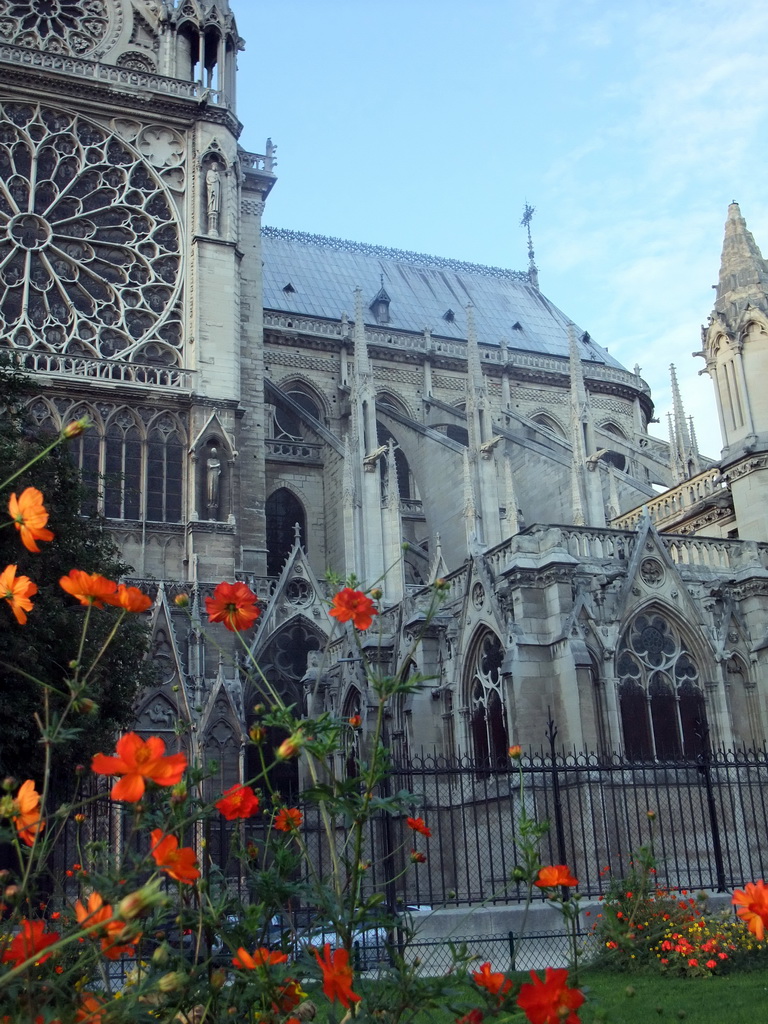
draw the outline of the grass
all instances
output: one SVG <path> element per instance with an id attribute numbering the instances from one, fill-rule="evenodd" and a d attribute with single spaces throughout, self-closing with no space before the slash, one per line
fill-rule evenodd
<path id="1" fill-rule="evenodd" d="M 667 1024 L 683 1020 L 693 1024 L 754 1024 L 768 1018 L 768 970 L 729 974 L 728 976 L 690 979 L 669 977 L 657 974 L 629 974 L 586 969 L 582 974 L 581 986 L 588 998 L 579 1011 L 581 1024 L 651 1024 L 658 1021 Z M 412 1024 L 454 1024 L 456 1014 L 446 1011 L 422 1011 L 412 1018 Z M 329 1012 L 319 999 L 321 1010 L 314 1024 L 338 1021 L 344 1012 L 337 1006 Z M 359 987 L 365 996 L 365 985 Z"/>
<path id="2" fill-rule="evenodd" d="M 582 987 L 589 995 L 580 1015 L 585 1024 L 604 1020 L 612 1024 L 643 1024 L 647 1022 L 687 1020 L 693 1024 L 752 1024 L 765 1018 L 768 1004 L 768 971 L 734 973 L 727 976 L 694 979 L 674 978 L 653 974 L 632 975 L 586 969 L 583 973 Z M 605 1013 L 604 1017 L 599 1016 L 598 1010 Z"/>

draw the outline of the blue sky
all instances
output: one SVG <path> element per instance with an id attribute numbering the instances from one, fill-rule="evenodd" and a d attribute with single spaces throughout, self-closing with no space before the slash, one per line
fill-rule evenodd
<path id="1" fill-rule="evenodd" d="M 593 2 L 589 0 L 479 0 L 471 7 L 456 0 L 281 0 L 273 5 L 251 0 L 230 0 L 247 48 L 240 56 L 238 115 L 245 125 L 241 140 L 246 149 L 262 153 L 267 135 L 278 145 L 278 182 L 269 199 L 264 220 L 268 224 L 524 270 L 527 260 L 525 235 L 519 223 L 526 200 L 536 207 L 532 230 L 542 291 L 630 369 L 638 362 L 654 393 L 660 433 L 666 437 L 670 362 L 676 363 L 687 411 L 693 414 L 701 448 L 715 458 L 721 449 L 712 386 L 692 352 L 700 348 L 700 327 L 711 310 L 727 204 L 736 198 L 758 243 L 768 253 L 768 193 L 765 187 L 768 111 L 764 66 L 768 45 L 768 4 L 750 0 L 733 7 L 724 0 Z"/>

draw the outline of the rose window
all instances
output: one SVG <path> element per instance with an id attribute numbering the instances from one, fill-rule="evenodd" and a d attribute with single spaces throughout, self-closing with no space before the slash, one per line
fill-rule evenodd
<path id="1" fill-rule="evenodd" d="M 89 54 L 107 37 L 110 21 L 109 9 L 105 0 L 32 0 L 20 3 L 9 0 L 0 0 L 0 40 L 17 45 L 39 49 L 54 53 L 78 56 Z"/>
<path id="2" fill-rule="evenodd" d="M 173 202 L 158 176 L 130 145 L 105 128 L 77 115 L 18 103 L 8 104 L 0 111 L 0 332 L 2 343 L 21 349 L 37 349 L 150 362 L 178 363 L 182 337 L 179 297 L 181 278 L 180 232 Z"/>

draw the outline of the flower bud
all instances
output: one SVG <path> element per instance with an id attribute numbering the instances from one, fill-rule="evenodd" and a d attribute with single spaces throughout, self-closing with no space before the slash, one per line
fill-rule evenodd
<path id="1" fill-rule="evenodd" d="M 356 714 L 349 718 L 349 725 L 354 729 L 359 729 L 362 723 L 362 719 L 360 715 Z"/>
<path id="2" fill-rule="evenodd" d="M 647 817 L 650 821 L 654 821 L 656 818 L 656 812 L 652 810 L 648 810 L 647 813 Z"/>
<path id="3" fill-rule="evenodd" d="M 69 423 L 62 429 L 62 435 L 64 438 L 71 439 L 78 437 L 91 425 L 87 415 L 78 420 Z"/>
<path id="4" fill-rule="evenodd" d="M 381 600 L 383 593 L 382 589 L 378 588 L 375 588 L 370 591 L 370 597 L 375 601 Z"/>
<path id="5" fill-rule="evenodd" d="M 425 863 L 427 859 L 425 854 L 415 849 L 410 852 L 410 858 L 411 862 L 416 863 Z"/>
<path id="6" fill-rule="evenodd" d="M 515 760 L 520 760 L 522 756 L 522 748 L 519 744 L 515 744 L 508 748 L 508 755 L 510 759 Z"/>
<path id="7" fill-rule="evenodd" d="M 220 991 L 226 983 L 227 977 L 226 971 L 221 968 L 218 968 L 211 973 L 210 980 L 210 985 L 214 992 Z"/>
<path id="8" fill-rule="evenodd" d="M 174 599 L 174 603 L 177 607 L 181 608 L 185 608 L 189 606 L 189 595 L 185 593 L 179 593 Z"/>
<path id="9" fill-rule="evenodd" d="M 178 783 L 171 788 L 171 803 L 174 805 L 181 805 L 187 800 L 188 792 L 186 783 L 183 781 Z"/>
<path id="10" fill-rule="evenodd" d="M 167 902 L 167 896 L 160 890 L 162 879 L 157 879 L 147 885 L 123 898 L 118 907 L 117 915 L 121 919 L 127 921 L 143 916 L 156 906 L 164 906 Z"/>
<path id="11" fill-rule="evenodd" d="M 527 872 L 523 867 L 518 865 L 513 869 L 512 876 L 512 880 L 516 882 L 520 882 L 524 881 L 527 877 Z"/>
<path id="12" fill-rule="evenodd" d="M 253 743 L 258 745 L 262 743 L 266 736 L 266 731 L 263 726 L 256 725 L 252 725 L 249 731 L 249 736 Z"/>
<path id="13" fill-rule="evenodd" d="M 177 971 L 168 973 L 159 978 L 157 984 L 160 991 L 167 994 L 180 990 L 187 984 L 187 977 L 182 971 Z"/>
<path id="14" fill-rule="evenodd" d="M 74 814 L 74 819 L 77 824 L 83 824 L 86 820 L 85 814 L 80 813 Z"/>
<path id="15" fill-rule="evenodd" d="M 163 941 L 154 951 L 151 958 L 154 965 L 160 967 L 165 966 L 169 960 L 169 948 L 167 943 Z"/>
<path id="16" fill-rule="evenodd" d="M 276 753 L 276 760 L 287 760 L 297 756 L 305 740 L 302 730 L 298 730 L 281 743 Z"/>

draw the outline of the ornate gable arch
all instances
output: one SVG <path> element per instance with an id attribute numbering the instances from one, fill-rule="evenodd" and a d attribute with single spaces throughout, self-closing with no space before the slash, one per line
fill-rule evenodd
<path id="1" fill-rule="evenodd" d="M 503 644 L 498 635 L 488 627 L 482 626 L 476 630 L 469 644 L 464 673 L 462 706 L 466 708 L 469 746 L 478 768 L 490 769 L 506 763 L 509 744 L 505 700 L 501 670 L 504 654 Z"/>

